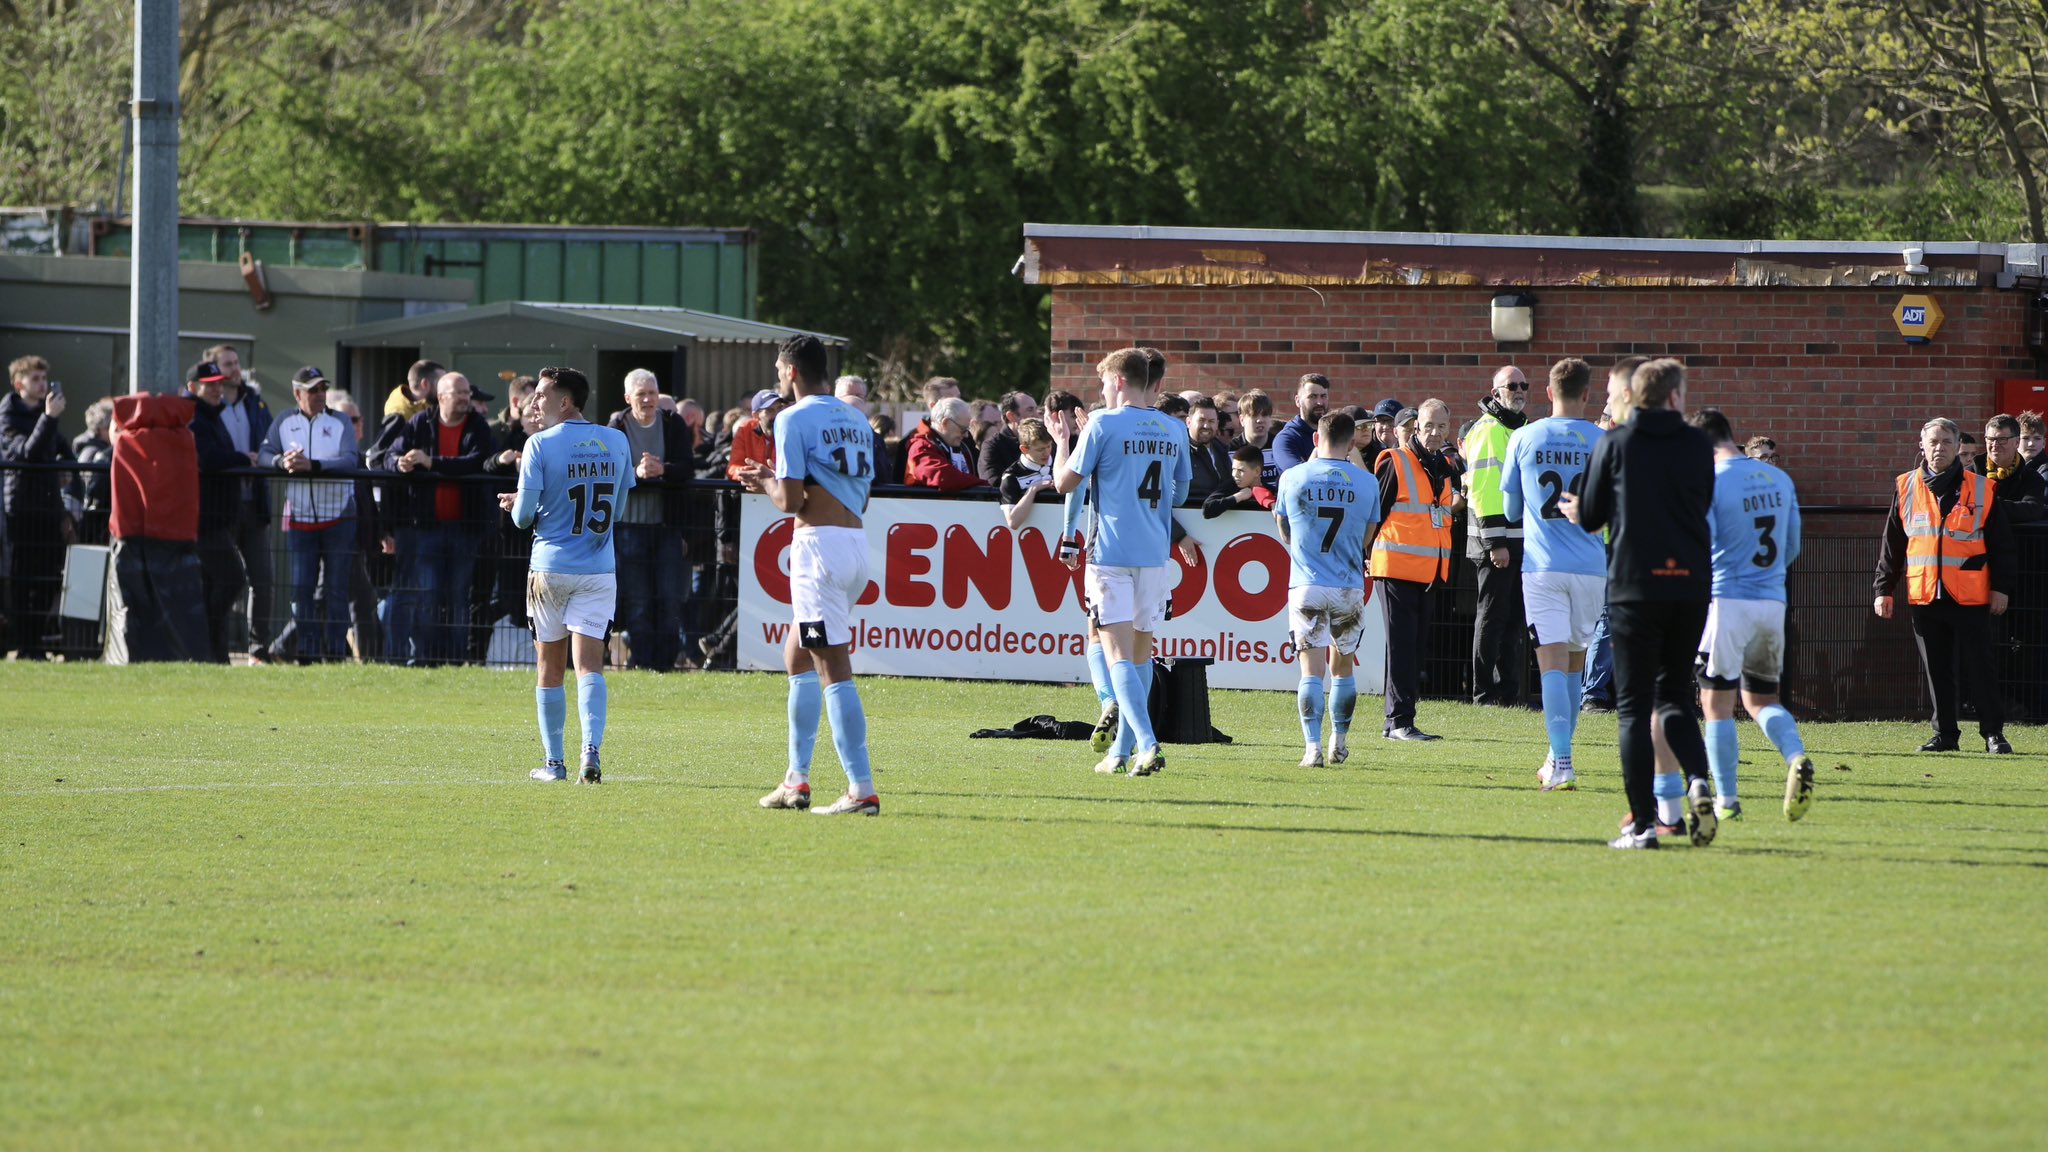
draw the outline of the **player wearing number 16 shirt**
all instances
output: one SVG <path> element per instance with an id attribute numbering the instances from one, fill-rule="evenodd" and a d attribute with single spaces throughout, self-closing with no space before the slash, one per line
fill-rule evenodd
<path id="1" fill-rule="evenodd" d="M 1342 764 L 1348 757 L 1348 734 L 1356 703 L 1355 654 L 1362 637 L 1364 602 L 1364 546 L 1369 529 L 1380 519 L 1378 478 L 1347 460 L 1354 430 L 1354 418 L 1340 410 L 1322 415 L 1317 429 L 1315 456 L 1281 474 L 1274 512 L 1290 556 L 1289 599 L 1290 629 L 1300 662 L 1299 711 L 1306 748 L 1301 767 L 1319 767 L 1325 762 L 1321 744 L 1325 669 L 1332 673 L 1330 708 L 1333 732 L 1328 764 Z"/>
<path id="2" fill-rule="evenodd" d="M 1536 645 L 1549 750 L 1537 779 L 1544 791 L 1576 790 L 1572 751 L 1582 692 L 1586 653 L 1605 605 L 1607 560 L 1603 540 L 1567 519 L 1559 508 L 1564 495 L 1581 493 L 1588 464 L 1604 432 L 1582 417 L 1592 370 L 1582 359 L 1565 359 L 1552 366 L 1547 389 L 1552 415 L 1514 430 L 1507 442 L 1501 472 L 1502 507 L 1508 521 L 1524 524 L 1523 591 L 1526 620 Z"/>
<path id="3" fill-rule="evenodd" d="M 1058 491 L 1068 494 L 1087 482 L 1096 526 L 1094 549 L 1084 577 L 1089 607 L 1104 645 L 1122 726 L 1128 727 L 1135 758 L 1128 761 L 1131 776 L 1151 775 L 1164 767 L 1164 759 L 1148 717 L 1153 635 L 1165 618 L 1172 587 L 1170 560 L 1172 509 L 1184 498 L 1193 477 L 1186 425 L 1153 409 L 1156 390 L 1150 359 L 1142 348 L 1125 348 L 1112 353 L 1097 366 L 1106 409 L 1090 419 L 1069 447 L 1072 420 L 1066 412 L 1052 412 L 1056 445 L 1054 480 Z M 1117 747 L 1096 768 L 1113 774 L 1126 764 Z"/>
<path id="4" fill-rule="evenodd" d="M 517 491 L 499 498 L 518 527 L 535 529 L 528 577 L 528 610 L 533 626 L 538 667 L 537 708 L 546 761 L 531 777 L 546 782 L 566 779 L 562 736 L 566 718 L 565 669 L 572 658 L 578 674 L 578 704 L 583 736 L 580 782 L 600 783 L 599 755 L 609 703 L 603 671 L 605 635 L 615 610 L 617 582 L 611 529 L 635 480 L 626 433 L 587 422 L 581 413 L 591 391 L 587 378 L 573 368 L 542 369 L 532 403 L 538 406 L 544 428 L 522 448 Z"/>
<path id="5" fill-rule="evenodd" d="M 763 809 L 811 809 L 810 769 L 822 711 L 831 721 L 833 743 L 850 786 L 846 794 L 829 806 L 812 810 L 819 815 L 880 815 L 869 762 L 866 721 L 850 663 L 854 607 L 868 584 L 868 550 L 863 523 L 876 459 L 873 433 L 862 414 L 833 396 L 825 345 L 812 335 L 796 335 L 784 340 L 777 353 L 779 389 L 795 403 L 775 419 L 776 460 L 772 472 L 763 464 L 747 465 L 737 477 L 748 490 L 768 495 L 778 510 L 793 515 L 796 524 L 789 551 L 790 602 L 794 619 L 783 650 L 788 674 L 788 764 L 782 784 L 758 802 Z"/>

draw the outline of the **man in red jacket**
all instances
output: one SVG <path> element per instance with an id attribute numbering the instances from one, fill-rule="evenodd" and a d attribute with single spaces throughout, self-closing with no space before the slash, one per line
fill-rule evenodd
<path id="1" fill-rule="evenodd" d="M 936 400 L 927 418 L 906 441 L 906 486 L 933 488 L 948 492 L 988 486 L 971 468 L 966 448 L 971 411 L 967 403 L 955 396 Z"/>

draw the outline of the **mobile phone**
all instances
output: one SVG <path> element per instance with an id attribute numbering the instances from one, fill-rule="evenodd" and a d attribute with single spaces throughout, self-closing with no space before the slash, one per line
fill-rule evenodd
<path id="1" fill-rule="evenodd" d="M 49 393 L 55 395 L 61 395 L 63 391 L 63 386 L 61 381 L 51 380 L 48 384 Z"/>

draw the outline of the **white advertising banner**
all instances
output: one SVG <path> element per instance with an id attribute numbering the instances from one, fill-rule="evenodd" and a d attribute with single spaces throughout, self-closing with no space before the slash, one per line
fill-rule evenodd
<path id="1" fill-rule="evenodd" d="M 864 518 L 871 581 L 856 610 L 852 660 L 858 674 L 1061 682 L 1085 681 L 1086 630 L 1081 576 L 1056 558 L 1061 509 L 1055 502 L 1036 508 L 1021 529 L 1011 531 L 994 501 L 882 498 L 873 500 Z M 1172 619 L 1159 631 L 1159 655 L 1213 660 L 1207 679 L 1213 687 L 1294 691 L 1299 679 L 1287 621 L 1288 560 L 1270 512 L 1241 511 L 1206 520 L 1195 507 L 1176 514 L 1200 553 L 1192 565 L 1177 556 Z M 739 667 L 779 671 L 790 618 L 787 555 L 794 523 L 763 496 L 743 495 L 739 547 Z M 1385 630 L 1380 610 L 1369 602 L 1356 674 L 1360 692 L 1380 693 L 1384 667 Z"/>

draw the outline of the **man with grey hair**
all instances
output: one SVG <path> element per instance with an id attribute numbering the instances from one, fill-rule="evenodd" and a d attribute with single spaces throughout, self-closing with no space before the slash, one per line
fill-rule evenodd
<path id="1" fill-rule="evenodd" d="M 971 411 L 966 401 L 955 396 L 940 398 L 932 404 L 927 420 L 916 429 L 906 443 L 906 469 L 905 482 L 906 486 L 934 488 L 947 492 L 987 486 L 970 467 L 966 449 Z"/>
<path id="2" fill-rule="evenodd" d="M 1405 410 L 1397 416 L 1397 425 L 1415 424 L 1415 431 L 1401 446 L 1385 450 L 1375 468 L 1379 488 L 1380 518 L 1368 535 L 1369 569 L 1386 627 L 1384 737 L 1396 741 L 1430 741 L 1440 738 L 1416 727 L 1421 665 L 1434 594 L 1451 583 L 1453 515 L 1463 502 L 1457 488 L 1458 467 L 1444 451 L 1452 428 L 1449 407 L 1441 400 L 1429 399 L 1417 410 Z"/>
<path id="3" fill-rule="evenodd" d="M 685 487 L 694 473 L 693 437 L 680 414 L 661 409 L 658 381 L 652 372 L 637 368 L 625 377 L 626 408 L 613 414 L 608 425 L 625 433 L 636 482 L 618 516 L 615 534 L 618 621 L 627 641 L 630 667 L 666 672 L 676 667 L 689 584 L 689 566 L 683 533 L 687 516 Z"/>
<path id="4" fill-rule="evenodd" d="M 868 401 L 870 390 L 869 382 L 861 376 L 848 374 L 839 376 L 834 383 L 834 396 L 864 415 L 868 412 Z"/>
<path id="5" fill-rule="evenodd" d="M 1023 390 L 1005 394 L 999 405 L 1002 422 L 1001 428 L 985 436 L 979 452 L 977 472 L 984 481 L 992 485 L 1000 485 L 1002 477 L 1021 456 L 1019 429 L 1023 420 L 1040 418 L 1040 407 L 1035 399 Z"/>
<path id="6" fill-rule="evenodd" d="M 2003 699 L 1991 659 L 1990 617 L 2005 614 L 2014 577 L 2014 542 L 2007 519 L 1985 475 L 1967 471 L 1958 457 L 1959 430 L 1951 420 L 1935 417 L 1921 428 L 1921 463 L 1894 479 L 1894 499 L 1887 517 L 1876 574 L 1873 610 L 1881 619 L 1893 618 L 1895 586 L 1904 575 L 1916 644 L 1933 703 L 1933 737 L 1920 747 L 1921 752 L 1958 751 L 1957 689 L 1964 686 L 1976 708 L 1979 731 L 1989 753 L 2008 754 L 2013 750 L 2003 734 Z"/>

